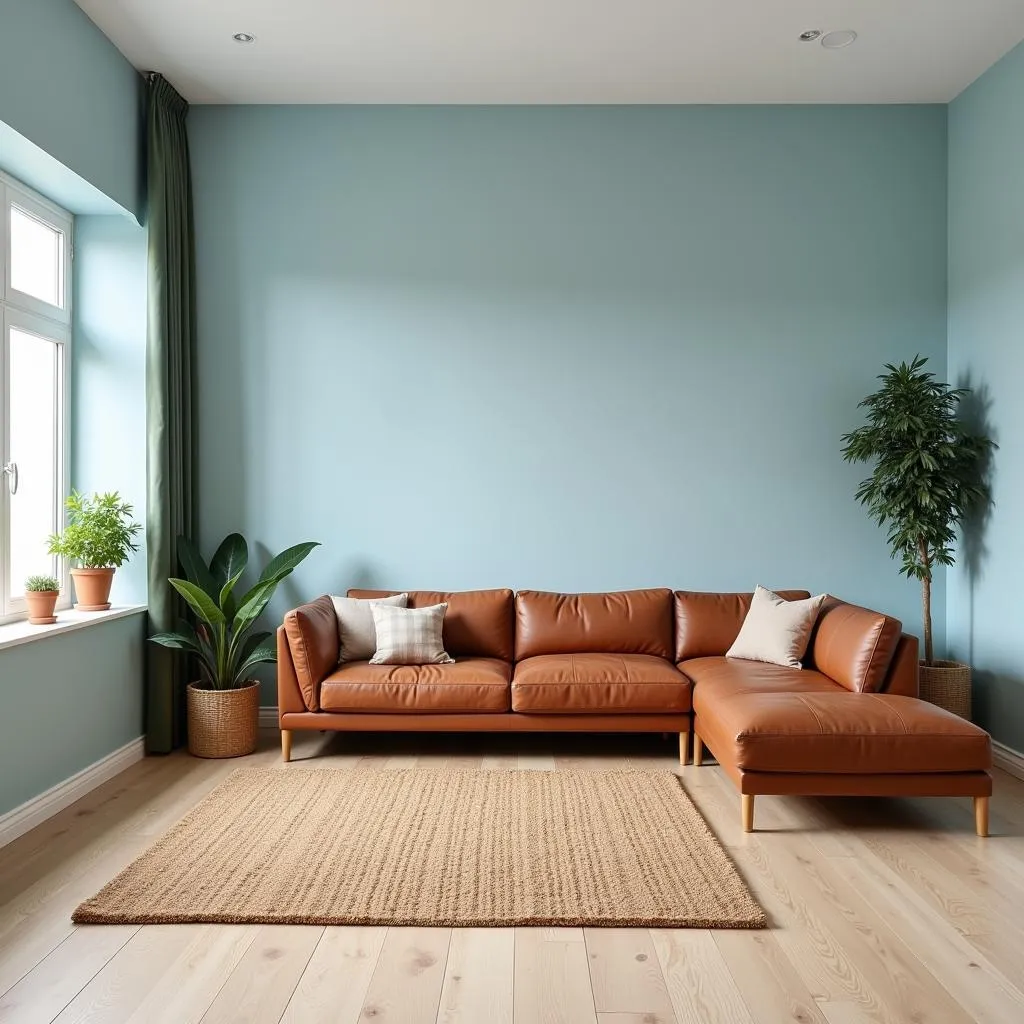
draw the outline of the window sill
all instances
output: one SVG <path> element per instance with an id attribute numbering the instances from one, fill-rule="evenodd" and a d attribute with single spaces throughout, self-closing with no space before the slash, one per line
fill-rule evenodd
<path id="1" fill-rule="evenodd" d="M 148 610 L 144 604 L 130 606 L 115 606 L 103 612 L 81 612 L 73 610 L 58 610 L 56 623 L 44 625 L 32 625 L 26 620 L 0 625 L 0 650 L 89 627 L 90 626 L 144 613 Z"/>

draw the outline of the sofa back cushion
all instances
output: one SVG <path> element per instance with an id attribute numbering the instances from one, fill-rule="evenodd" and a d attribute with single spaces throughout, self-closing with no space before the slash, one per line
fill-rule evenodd
<path id="1" fill-rule="evenodd" d="M 675 660 L 679 662 L 694 658 L 724 656 L 737 638 L 752 602 L 753 592 L 735 593 L 718 593 L 678 591 L 675 595 L 675 627 L 676 633 Z M 779 590 L 774 593 L 786 600 L 806 600 L 812 595 L 806 590 Z"/>
<path id="2" fill-rule="evenodd" d="M 314 601 L 286 612 L 283 624 L 297 679 L 307 710 L 319 711 L 319 690 L 321 681 L 337 666 L 339 655 L 339 641 L 337 620 L 333 602 L 329 596 L 322 596 Z"/>
<path id="3" fill-rule="evenodd" d="M 625 592 L 570 594 L 529 591 L 520 591 L 516 596 L 515 654 L 517 660 L 540 655 L 587 653 L 643 654 L 667 659 L 671 657 L 673 636 L 672 593 L 667 589 L 646 589 Z"/>
<path id="4" fill-rule="evenodd" d="M 884 688 L 887 675 L 901 637 L 902 625 L 900 621 L 880 613 L 829 597 L 823 606 L 810 646 L 810 658 L 815 668 L 852 692 L 878 692 Z"/>
<path id="5" fill-rule="evenodd" d="M 513 660 L 514 609 L 513 592 L 509 589 L 501 589 L 454 592 L 405 591 L 350 589 L 347 596 L 362 599 L 380 598 L 404 592 L 408 593 L 408 608 L 419 608 L 444 603 L 448 606 L 444 617 L 443 634 L 444 649 L 453 657 L 479 657 L 494 658 L 509 662 Z"/>

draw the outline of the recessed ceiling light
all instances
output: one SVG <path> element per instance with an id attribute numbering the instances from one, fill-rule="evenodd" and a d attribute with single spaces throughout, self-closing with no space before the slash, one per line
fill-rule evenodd
<path id="1" fill-rule="evenodd" d="M 850 45 L 855 42 L 858 37 L 856 32 L 852 30 L 839 30 L 829 32 L 821 37 L 821 45 L 826 48 L 831 49 L 840 49 Z"/>
<path id="2" fill-rule="evenodd" d="M 255 36 L 251 34 L 243 32 L 239 32 L 234 34 L 232 38 L 238 43 L 247 44 L 255 42 Z"/>
<path id="3" fill-rule="evenodd" d="M 818 39 L 823 33 L 819 30 L 808 30 L 803 32 L 799 36 L 799 41 L 808 42 Z"/>

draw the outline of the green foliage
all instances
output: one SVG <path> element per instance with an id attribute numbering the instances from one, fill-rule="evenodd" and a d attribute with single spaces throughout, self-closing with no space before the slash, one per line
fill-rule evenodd
<path id="1" fill-rule="evenodd" d="M 855 495 L 886 532 L 893 557 L 901 561 L 901 573 L 922 581 L 925 625 L 926 661 L 932 662 L 930 586 L 935 565 L 953 565 L 957 529 L 971 509 L 989 500 L 989 493 L 981 471 L 995 442 L 969 432 L 958 417 L 959 405 L 970 390 L 950 388 L 924 369 L 927 359 L 918 356 L 910 363 L 886 364 L 881 388 L 858 405 L 867 410 L 867 424 L 842 437 L 845 461 L 874 463 L 873 474 L 861 483 Z"/>
<path id="2" fill-rule="evenodd" d="M 47 575 L 34 575 L 27 578 L 24 585 L 25 592 L 59 592 L 60 588 L 59 582 L 55 577 Z"/>
<path id="3" fill-rule="evenodd" d="M 89 497 L 74 490 L 66 501 L 67 525 L 64 531 L 49 538 L 49 553 L 77 563 L 82 568 L 118 568 L 139 548 L 134 539 L 143 528 L 132 520 L 133 506 L 123 501 L 117 492 L 101 494 L 96 493 Z"/>
<path id="4" fill-rule="evenodd" d="M 178 537 L 179 560 L 187 579 L 171 578 L 168 583 L 181 595 L 193 614 L 195 622 L 180 622 L 178 631 L 158 634 L 150 638 L 152 642 L 188 652 L 196 658 L 204 687 L 216 690 L 234 689 L 246 685 L 256 664 L 276 661 L 276 649 L 273 634 L 266 632 L 252 633 L 252 627 L 271 599 L 277 587 L 308 555 L 318 542 L 307 542 L 293 546 L 271 559 L 253 586 L 238 599 L 233 592 L 248 564 L 248 547 L 242 535 L 230 534 L 219 546 L 208 565 L 188 538 Z"/>

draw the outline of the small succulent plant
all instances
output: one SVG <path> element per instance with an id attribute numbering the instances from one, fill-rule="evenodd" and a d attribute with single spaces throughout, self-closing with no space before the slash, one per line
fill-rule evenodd
<path id="1" fill-rule="evenodd" d="M 59 592 L 60 588 L 60 584 L 55 577 L 48 575 L 34 575 L 27 578 L 25 582 L 25 592 Z"/>

